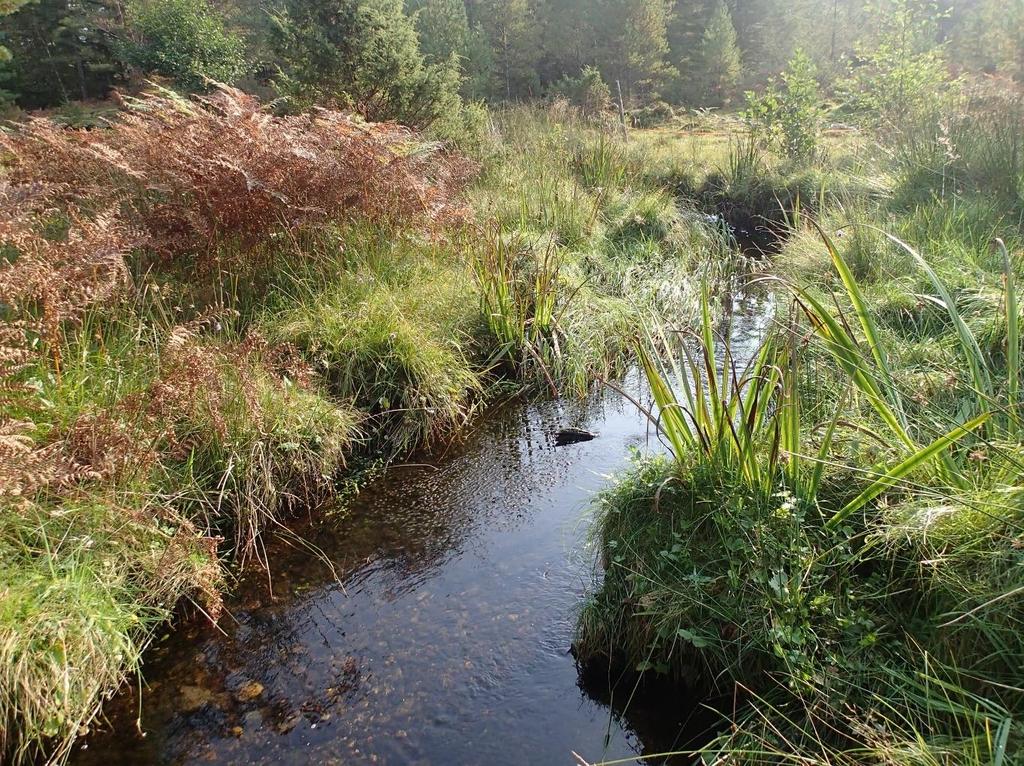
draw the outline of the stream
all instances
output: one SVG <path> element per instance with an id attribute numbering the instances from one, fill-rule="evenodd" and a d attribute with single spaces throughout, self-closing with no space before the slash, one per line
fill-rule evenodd
<path id="1" fill-rule="evenodd" d="M 591 502 L 613 474 L 628 469 L 631 451 L 662 450 L 642 414 L 607 387 L 584 401 L 514 401 L 488 411 L 465 439 L 443 451 L 388 470 L 341 511 L 299 532 L 323 553 L 277 539 L 270 549 L 272 596 L 265 573 L 254 573 L 235 587 L 219 630 L 198 619 L 178 624 L 148 650 L 143 688 L 128 688 L 105 706 L 105 715 L 76 749 L 71 762 L 80 766 L 133 764 L 530 764 L 577 764 L 574 751 L 591 763 L 621 759 L 628 763 L 662 762 L 644 757 L 702 743 L 720 720 L 696 695 L 662 690 L 603 672 L 580 673 L 570 650 L 577 611 L 594 580 L 594 555 L 586 540 Z M 756 347 L 771 314 L 769 299 L 744 297 L 734 303 L 732 334 L 737 358 Z M 569 426 L 599 433 L 594 441 L 556 448 L 555 433 Z M 624 388 L 646 404 L 650 398 L 635 371 L 624 380 Z"/>

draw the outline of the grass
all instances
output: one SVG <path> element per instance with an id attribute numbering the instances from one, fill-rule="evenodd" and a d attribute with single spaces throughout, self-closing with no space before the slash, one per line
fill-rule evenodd
<path id="1" fill-rule="evenodd" d="M 887 193 L 851 188 L 819 195 L 814 226 L 805 211 L 786 217 L 787 239 L 774 259 L 779 314 L 757 357 L 737 364 L 709 311 L 695 334 L 652 331 L 651 346 L 674 349 L 665 363 L 649 352 L 642 359 L 656 402 L 650 414 L 670 451 L 667 457 L 643 458 L 598 499 L 594 535 L 604 570 L 600 585 L 582 608 L 576 637 L 579 655 L 669 675 L 698 688 L 734 697 L 737 712 L 700 752 L 706 763 L 960 764 L 1017 763 L 1024 754 L 1021 621 L 1022 437 L 1020 427 L 1020 220 L 1005 186 L 910 194 L 904 187 L 923 180 L 891 171 L 892 157 L 881 154 L 862 162 L 890 168 Z"/>
<path id="2" fill-rule="evenodd" d="M 60 231 L 37 232 L 30 212 L 13 223 L 29 232 L 5 251 L 5 269 L 34 269 L 32 280 L 14 280 L 0 335 L 0 594 L 0 657 L 6 662 L 0 685 L 3 758 L 16 763 L 63 760 L 108 696 L 139 669 L 145 646 L 182 601 L 217 619 L 220 593 L 233 567 L 265 565 L 264 534 L 286 531 L 290 515 L 320 510 L 358 467 L 452 439 L 497 393 L 581 394 L 625 368 L 643 322 L 653 311 L 680 316 L 698 309 L 701 284 L 725 281 L 733 269 L 734 252 L 723 232 L 642 173 L 623 143 L 592 128 L 564 126 L 543 112 L 519 108 L 494 115 L 495 130 L 477 148 L 481 174 L 465 190 L 473 215 L 453 192 L 469 162 L 430 151 L 405 155 L 387 167 L 416 182 L 412 191 L 364 183 L 383 171 L 363 168 L 359 156 L 336 157 L 330 125 L 347 131 L 345 122 L 326 113 L 311 139 L 328 158 L 310 178 L 317 188 L 293 188 L 304 174 L 274 174 L 273 152 L 260 144 L 251 171 L 290 191 L 261 196 L 249 219 L 229 167 L 195 181 L 208 191 L 201 212 L 175 207 L 144 223 L 151 232 L 183 222 L 185 236 L 158 253 L 140 243 L 99 289 L 80 289 L 85 272 L 70 272 L 47 292 L 46 263 L 84 263 L 72 244 L 97 262 L 86 273 L 106 276 L 107 252 L 128 252 L 130 228 L 96 226 L 78 238 L 73 214 L 59 218 Z M 65 152 L 51 162 L 41 144 L 25 144 L 48 173 L 77 160 L 63 133 L 39 129 L 39 141 Z M 279 213 L 294 195 L 327 198 L 341 213 L 325 219 L 313 206 L 294 211 L 297 225 L 281 230 Z M 262 142 L 281 125 L 252 119 L 248 101 L 231 128 Z M 156 172 L 145 131 L 127 133 L 147 173 Z M 41 333 L 22 321 L 47 304 L 63 311 Z M 201 236 L 221 226 L 227 215 L 260 236 Z M 174 117 L 214 135 L 218 128 L 201 108 Z M 372 132 L 374 163 L 386 154 L 384 129 Z M 98 131 L 81 141 L 117 141 L 117 133 Z M 418 176 L 439 161 L 437 184 Z M 27 327 L 33 341 L 28 350 L 14 344 Z M 149 215 L 153 207 L 134 203 L 123 209 Z M 424 193 L 436 215 L 423 221 Z M 343 183 L 359 186 L 354 204 Z M 336 189 L 329 173 L 347 174 Z"/>

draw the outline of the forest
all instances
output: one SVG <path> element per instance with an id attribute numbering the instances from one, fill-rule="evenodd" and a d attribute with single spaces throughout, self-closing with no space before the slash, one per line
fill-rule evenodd
<path id="1" fill-rule="evenodd" d="M 202 0 L 127 1 L 4 0 L 2 39 L 6 52 L 0 78 L 3 98 L 24 108 L 51 107 L 72 101 L 101 99 L 145 76 L 162 75 L 185 89 L 197 89 L 207 77 L 223 83 L 245 83 L 290 99 L 294 109 L 312 101 L 352 106 L 371 119 L 393 119 L 422 127 L 447 114 L 456 95 L 468 102 L 530 101 L 579 91 L 583 72 L 593 69 L 633 107 L 661 103 L 716 107 L 741 103 L 743 93 L 776 77 L 799 49 L 812 58 L 821 81 L 835 86 L 837 97 L 854 89 L 850 73 L 906 53 L 942 55 L 954 75 L 970 72 L 1018 78 L 1024 76 L 1024 13 L 1018 0 L 945 0 L 909 4 L 887 0 L 678 0 L 408 0 L 352 0 L 348 2 L 220 2 L 210 5 Z"/>
<path id="2" fill-rule="evenodd" d="M 9 764 L 268 763 L 788 764 L 966 766 L 1024 764 L 1024 298 L 1024 0 L 106 0 L 0 0 L 0 760 Z"/>

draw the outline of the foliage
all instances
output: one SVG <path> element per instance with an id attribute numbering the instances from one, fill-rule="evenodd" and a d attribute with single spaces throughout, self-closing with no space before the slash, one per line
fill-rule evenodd
<path id="1" fill-rule="evenodd" d="M 713 103 L 720 104 L 729 102 L 739 82 L 742 72 L 741 52 L 738 46 L 736 33 L 728 8 L 723 0 L 717 0 L 714 12 L 704 31 L 699 50 L 702 77 L 704 82 L 705 97 Z"/>
<path id="2" fill-rule="evenodd" d="M 420 43 L 420 48 L 427 63 L 446 63 L 454 56 L 465 60 L 469 51 L 470 31 L 465 4 L 462 0 L 407 0 L 406 8 L 414 22 Z"/>
<path id="3" fill-rule="evenodd" d="M 250 253 L 271 233 L 358 214 L 377 220 L 419 219 L 429 226 L 459 221 L 466 213 L 457 193 L 472 171 L 472 165 L 456 156 L 445 157 L 437 147 L 425 146 L 420 152 L 407 151 L 414 138 L 408 130 L 392 125 L 364 126 L 339 113 L 322 110 L 312 117 L 271 117 L 255 98 L 223 87 L 216 94 L 187 102 L 166 91 L 145 96 L 108 131 L 66 131 L 43 119 L 34 119 L 0 141 L 13 157 L 10 181 L 27 189 L 40 182 L 62 199 L 89 198 L 94 206 L 131 211 L 136 241 L 169 258 L 189 255 L 212 258 L 211 268 L 220 256 L 202 249 L 212 241 L 229 238 Z"/>
<path id="4" fill-rule="evenodd" d="M 300 277 L 288 288 L 284 306 L 261 320 L 272 338 L 297 346 L 323 372 L 334 395 L 353 401 L 368 414 L 373 429 L 374 451 L 398 456 L 422 445 L 430 446 L 451 437 L 469 422 L 484 394 L 484 378 L 479 357 L 482 336 L 469 273 L 455 265 L 458 249 L 467 245 L 461 237 L 446 243 L 428 243 L 412 231 L 377 229 L 364 225 L 346 231 L 340 247 L 355 254 L 337 263 L 328 280 L 314 275 Z"/>
<path id="5" fill-rule="evenodd" d="M 125 44 L 125 58 L 132 65 L 147 73 L 155 73 L 173 78 L 177 85 L 186 90 L 199 91 L 208 89 L 210 81 L 231 84 L 246 72 L 248 67 L 242 39 L 226 30 L 222 19 L 206 0 L 136 0 L 128 6 L 131 39 Z"/>
<path id="6" fill-rule="evenodd" d="M 972 277 L 997 284 L 1001 295 L 972 299 L 946 281 L 961 257 L 947 253 L 956 237 L 972 237 L 981 215 L 964 217 L 947 210 L 945 221 L 926 224 L 942 243 L 932 259 L 894 237 L 878 236 L 904 288 L 935 313 L 898 332 L 880 302 L 895 289 L 875 271 L 859 279 L 844 254 L 864 245 L 813 233 L 829 270 L 815 282 L 779 285 L 796 296 L 795 310 L 749 363 L 736 365 L 727 341 L 720 340 L 707 307 L 696 333 L 656 339 L 653 345 L 677 350 L 663 366 L 652 354 L 641 356 L 657 408 L 649 412 L 673 459 L 642 460 L 599 499 L 596 533 L 605 569 L 603 583 L 580 615 L 577 649 L 585 658 L 626 659 L 634 668 L 662 672 L 742 700 L 729 727 L 701 752 L 706 761 L 759 762 L 904 763 L 906 753 L 921 752 L 925 762 L 988 763 L 1019 758 L 1024 734 L 1013 722 L 1024 704 L 1016 683 L 1020 655 L 1019 555 L 1015 549 L 1024 495 L 1017 467 L 1021 447 L 1019 267 L 1001 241 Z M 985 342 L 978 329 L 999 326 L 998 341 Z M 932 376 L 940 380 L 935 388 L 920 386 Z"/>
<path id="7" fill-rule="evenodd" d="M 787 156 L 802 160 L 812 159 L 818 147 L 822 108 L 819 99 L 816 68 L 812 60 L 799 50 L 782 75 L 782 89 L 772 83 L 759 95 L 748 91 L 746 116 L 758 141 L 769 149 L 777 149 Z"/>
<path id="8" fill-rule="evenodd" d="M 361 420 L 350 403 L 328 395 L 322 379 L 293 345 L 268 341 L 239 310 L 260 302 L 275 247 L 283 247 L 293 268 L 314 268 L 322 256 L 304 230 L 358 215 L 371 222 L 462 220 L 460 161 L 408 151 L 417 138 L 404 128 L 364 126 L 336 113 L 320 112 L 315 120 L 271 117 L 251 97 L 225 90 L 189 103 L 165 92 L 145 97 L 107 128 L 71 131 L 36 117 L 1 137 L 6 165 L 0 185 L 0 306 L 0 590 L 6 594 L 0 614 L 2 750 L 5 761 L 21 763 L 49 753 L 59 759 L 99 712 L 99 703 L 138 667 L 141 651 L 181 599 L 191 599 L 216 620 L 223 559 L 264 561 L 261 536 L 298 508 L 315 508 L 331 495 Z"/>
<path id="9" fill-rule="evenodd" d="M 947 104 L 951 87 L 943 50 L 937 43 L 936 32 L 940 17 L 933 3 L 920 0 L 885 0 L 878 9 L 878 37 L 863 43 L 858 53 L 859 63 L 853 67 L 848 78 L 839 87 L 851 109 L 890 131 L 898 132 L 922 120 L 938 118 Z"/>
<path id="10" fill-rule="evenodd" d="M 9 15 L 1 17 L 0 38 L 11 58 L 9 62 L 0 61 L 0 68 L 6 70 L 4 87 L 11 92 L 20 106 L 37 107 L 79 99 L 103 98 L 120 76 L 123 68 L 107 30 L 118 27 L 118 14 L 115 7 L 106 3 L 84 4 L 63 0 L 33 0 Z"/>
<path id="11" fill-rule="evenodd" d="M 634 126 L 640 128 L 654 128 L 671 122 L 675 116 L 675 111 L 670 104 L 663 101 L 658 101 L 644 107 L 630 111 L 629 116 Z"/>
<path id="12" fill-rule="evenodd" d="M 277 85 L 296 107 L 324 104 L 353 108 L 367 119 L 374 121 L 394 120 L 418 128 L 428 127 L 441 118 L 460 109 L 459 87 L 460 75 L 456 57 L 437 63 L 425 63 L 414 24 L 403 12 L 401 0 L 298 0 L 287 4 L 285 10 L 275 17 L 275 50 L 282 65 Z"/>
<path id="13" fill-rule="evenodd" d="M 612 95 L 611 90 L 607 83 L 603 80 L 600 72 L 597 68 L 588 66 L 581 71 L 578 77 L 565 77 L 552 85 L 551 94 L 565 98 L 572 104 L 580 108 L 584 114 L 590 117 L 600 116 L 610 109 L 612 105 Z"/>

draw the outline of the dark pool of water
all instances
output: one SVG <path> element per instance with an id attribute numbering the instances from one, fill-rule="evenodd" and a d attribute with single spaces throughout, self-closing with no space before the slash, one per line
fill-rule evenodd
<path id="1" fill-rule="evenodd" d="M 588 507 L 611 473 L 627 468 L 631 449 L 658 449 L 644 419 L 616 393 L 604 390 L 585 402 L 512 403 L 491 411 L 464 442 L 413 466 L 392 468 L 335 518 L 306 533 L 331 564 L 301 547 L 276 543 L 271 554 L 273 598 L 263 577 L 241 584 L 218 631 L 198 621 L 180 625 L 148 653 L 142 693 L 126 692 L 106 706 L 106 722 L 78 748 L 72 761 L 78 765 L 223 763 L 242 764 L 574 764 L 574 750 L 591 763 L 622 758 L 633 763 L 648 755 L 681 748 L 707 726 L 708 714 L 691 694 L 634 693 L 634 683 L 602 672 L 580 674 L 570 651 L 575 617 L 594 576 L 593 556 L 585 544 Z M 554 433 L 565 426 L 598 431 L 595 441 L 555 448 Z M 757 334 L 757 321 L 739 321 L 733 336 Z M 646 398 L 635 375 L 625 383 L 636 396 Z M 134 722 L 141 709 L 141 734 Z"/>

